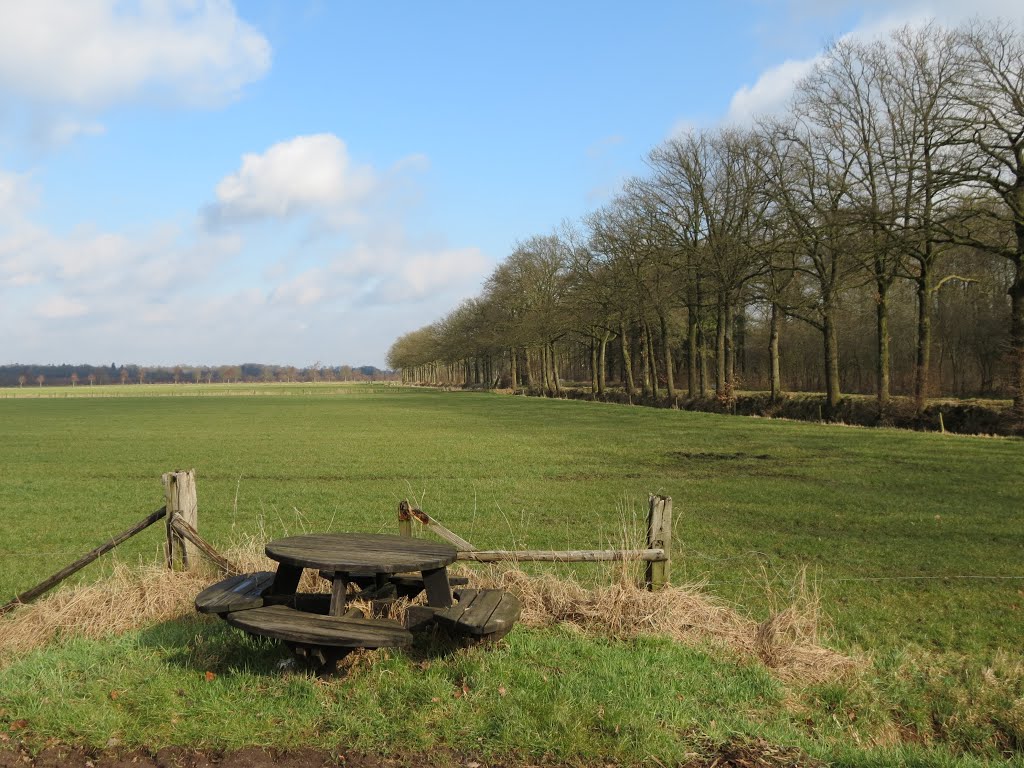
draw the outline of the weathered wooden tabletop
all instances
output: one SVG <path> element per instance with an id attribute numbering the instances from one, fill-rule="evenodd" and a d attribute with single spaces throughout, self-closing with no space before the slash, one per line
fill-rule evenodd
<path id="1" fill-rule="evenodd" d="M 272 541 L 265 546 L 267 556 L 285 565 L 356 574 L 388 574 L 431 570 L 445 567 L 457 559 L 457 550 L 450 545 L 395 535 L 350 533 L 298 535 Z"/>

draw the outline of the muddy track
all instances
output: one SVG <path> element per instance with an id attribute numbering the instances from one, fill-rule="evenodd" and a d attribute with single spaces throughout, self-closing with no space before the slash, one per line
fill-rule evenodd
<path id="1" fill-rule="evenodd" d="M 356 768 L 570 768 L 616 768 L 622 764 L 612 760 L 563 763 L 548 760 L 512 759 L 496 760 L 444 751 L 385 757 L 352 752 L 315 749 L 278 750 L 253 747 L 227 751 L 207 750 L 172 747 L 155 750 L 98 750 L 69 746 L 51 746 L 35 753 L 8 745 L 0 748 L 0 768 L 318 768 L 333 767 Z M 760 741 L 750 743 L 721 745 L 702 754 L 695 754 L 682 768 L 822 768 L 826 765 L 793 748 L 776 746 Z"/>

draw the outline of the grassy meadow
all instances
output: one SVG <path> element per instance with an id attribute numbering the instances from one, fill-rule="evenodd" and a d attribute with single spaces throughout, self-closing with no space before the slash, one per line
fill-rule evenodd
<path id="1" fill-rule="evenodd" d="M 782 682 L 767 669 L 708 648 L 682 646 L 665 640 L 612 641 L 562 629 L 516 630 L 501 647 L 419 659 L 415 653 L 378 653 L 340 680 L 325 684 L 300 673 L 280 673 L 281 649 L 246 638 L 217 621 L 192 617 L 101 641 L 70 637 L 52 648 L 0 660 L 0 733 L 17 722 L 19 738 L 80 740 L 93 744 L 339 744 L 394 753 L 430 747 L 556 758 L 681 761 L 712 745 L 763 738 L 841 764 L 970 764 L 1020 758 L 1024 747 L 1024 680 L 1019 653 L 1024 615 L 1024 442 L 1013 440 L 877 430 L 477 393 L 450 393 L 377 385 L 126 386 L 9 390 L 0 399 L 0 600 L 13 595 L 162 505 L 161 472 L 196 467 L 202 533 L 225 548 L 243 536 L 330 529 L 394 532 L 396 503 L 406 496 L 480 548 L 593 548 L 632 543 L 642 530 L 648 492 L 675 499 L 673 582 L 706 582 L 706 591 L 760 620 L 785 596 L 805 567 L 827 616 L 826 645 L 865 660 L 863 670 L 841 681 L 804 685 Z M 145 532 L 116 551 L 120 561 L 157 560 L 160 534 Z M 598 566 L 543 566 L 594 580 L 608 577 Z M 99 563 L 80 578 L 97 579 L 111 566 Z"/>

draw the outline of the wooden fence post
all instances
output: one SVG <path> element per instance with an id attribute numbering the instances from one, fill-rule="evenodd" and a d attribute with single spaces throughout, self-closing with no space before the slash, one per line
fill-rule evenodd
<path id="1" fill-rule="evenodd" d="M 650 590 L 658 589 L 666 585 L 670 579 L 671 551 L 672 498 L 652 494 L 649 498 L 649 508 L 647 534 L 647 546 L 652 549 L 664 549 L 664 559 L 657 561 L 649 561 L 646 566 L 645 581 L 646 587 Z"/>
<path id="2" fill-rule="evenodd" d="M 407 537 L 412 537 L 412 516 L 410 503 L 406 500 L 402 500 L 399 505 L 398 511 L 399 535 Z"/>
<path id="3" fill-rule="evenodd" d="M 176 563 L 180 563 L 182 569 L 189 570 L 198 562 L 199 549 L 173 528 L 172 523 L 176 514 L 193 529 L 198 530 L 197 495 L 195 480 L 195 469 L 185 471 L 179 471 L 162 474 L 162 479 L 165 491 L 167 515 L 167 525 L 166 560 L 168 568 L 174 568 Z"/>

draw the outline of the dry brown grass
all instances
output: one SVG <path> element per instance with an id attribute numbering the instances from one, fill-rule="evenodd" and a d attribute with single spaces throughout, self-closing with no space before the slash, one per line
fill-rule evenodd
<path id="1" fill-rule="evenodd" d="M 802 576 L 792 590 L 792 600 L 760 623 L 746 616 L 706 592 L 702 584 L 673 585 L 654 592 L 647 591 L 623 569 L 614 569 L 615 576 L 608 583 L 588 588 L 575 581 L 550 575 L 529 575 L 514 565 L 492 567 L 473 576 L 474 583 L 508 590 L 517 595 L 523 604 L 522 622 L 527 626 L 542 627 L 557 624 L 574 626 L 585 632 L 622 639 L 646 635 L 664 635 L 684 644 L 717 644 L 745 658 L 756 658 L 788 682 L 810 683 L 835 679 L 858 666 L 854 659 L 822 646 L 819 637 L 820 611 L 817 596 Z"/>
<path id="2" fill-rule="evenodd" d="M 717 644 L 745 658 L 758 659 L 786 681 L 804 683 L 833 679 L 854 668 L 855 661 L 819 644 L 820 614 L 816 595 L 801 578 L 786 603 L 760 624 L 708 594 L 700 584 L 673 586 L 651 593 L 638 586 L 626 568 L 613 569 L 607 583 L 587 587 L 572 579 L 550 575 L 529 575 L 513 563 L 479 569 L 460 567 L 474 586 L 506 589 L 518 596 L 523 606 L 522 622 L 531 628 L 568 624 L 588 633 L 622 639 L 645 635 L 664 635 L 684 644 Z M 63 589 L 0 619 L 0 659 L 5 660 L 68 636 L 103 637 L 192 614 L 194 596 L 218 577 L 213 571 L 173 572 L 159 566 L 132 566 L 116 562 L 107 576 L 95 582 Z M 227 553 L 230 560 L 246 571 L 272 570 L 275 565 L 262 554 L 262 547 L 254 538 Z M 308 570 L 299 589 L 303 591 L 326 591 L 328 584 Z M 399 600 L 392 617 L 400 618 L 406 604 Z"/>

